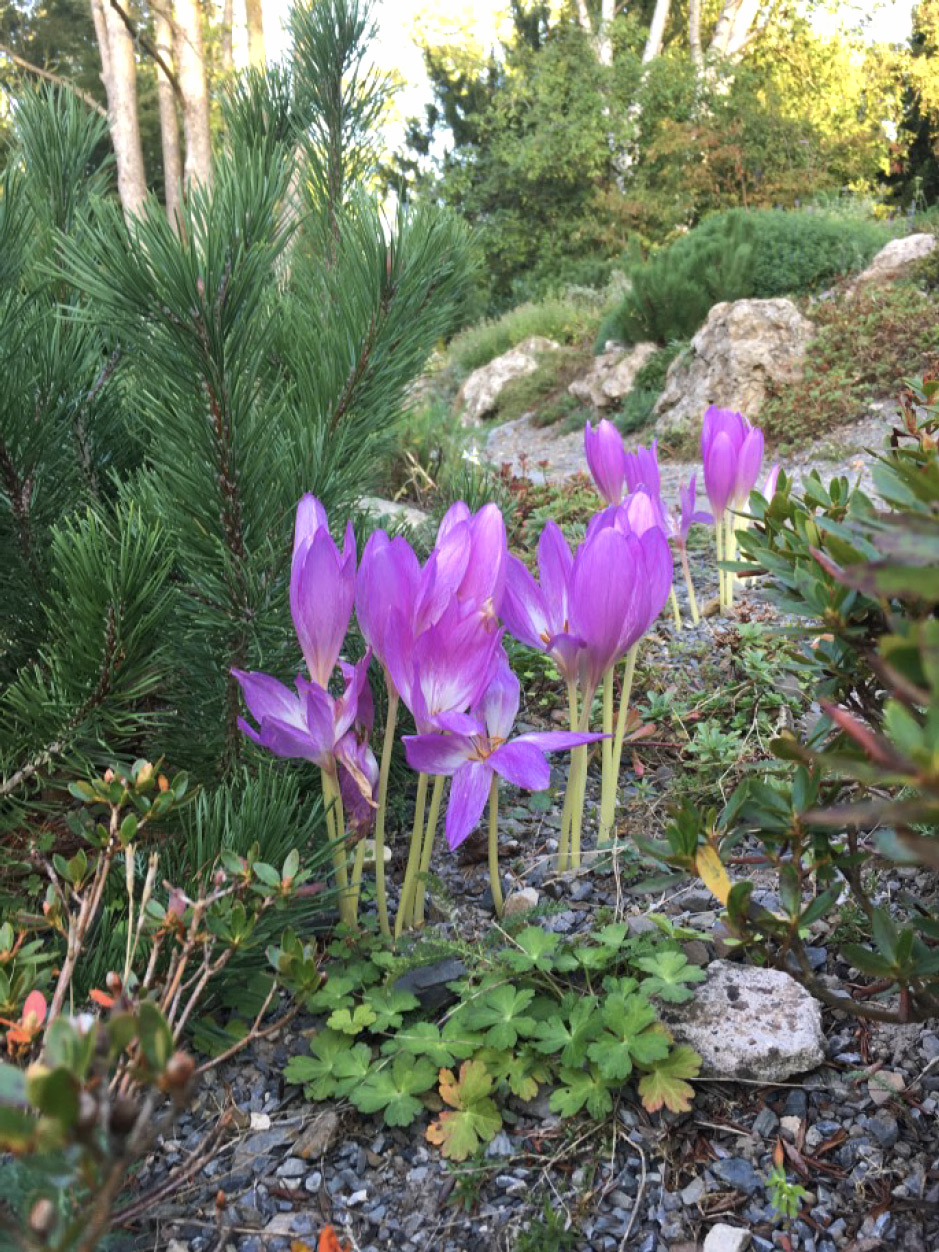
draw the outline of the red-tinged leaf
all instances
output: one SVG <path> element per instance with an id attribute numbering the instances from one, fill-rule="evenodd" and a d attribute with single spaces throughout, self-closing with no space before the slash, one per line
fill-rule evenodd
<path id="1" fill-rule="evenodd" d="M 89 998 L 95 1003 L 104 1008 L 112 1008 L 115 1003 L 115 998 L 105 992 L 93 988 L 89 993 Z"/>
<path id="2" fill-rule="evenodd" d="M 659 1111 L 663 1106 L 676 1113 L 689 1111 L 695 1092 L 687 1080 L 697 1077 L 702 1064 L 701 1057 L 689 1047 L 681 1044 L 660 1061 L 654 1063 L 650 1070 L 640 1081 L 638 1089 L 644 1107 L 650 1112 Z"/>
<path id="3" fill-rule="evenodd" d="M 639 758 L 637 752 L 632 752 L 632 765 L 634 774 L 640 779 L 644 777 L 646 771 L 644 766 Z"/>
<path id="4" fill-rule="evenodd" d="M 846 710 L 828 701 L 822 700 L 819 705 L 837 726 L 865 751 L 875 761 L 890 768 L 905 768 L 905 762 L 893 749 L 889 741 L 874 732 Z"/>
<path id="5" fill-rule="evenodd" d="M 843 1129 L 821 1143 L 815 1150 L 815 1156 L 819 1157 L 839 1146 L 847 1139 L 847 1132 Z"/>
<path id="6" fill-rule="evenodd" d="M 490 1096 L 493 1080 L 481 1061 L 467 1061 L 462 1064 L 458 1080 L 450 1069 L 440 1070 L 440 1096 L 454 1111 L 441 1113 L 439 1118 L 427 1128 L 426 1139 L 439 1148 L 447 1159 L 462 1161 L 475 1153 L 482 1142 L 488 1142 L 497 1134 L 502 1124 L 501 1115 Z"/>

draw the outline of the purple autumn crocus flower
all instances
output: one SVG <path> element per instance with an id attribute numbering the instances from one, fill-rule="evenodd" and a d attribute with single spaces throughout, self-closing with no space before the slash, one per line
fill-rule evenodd
<path id="1" fill-rule="evenodd" d="M 661 493 L 661 483 L 657 457 L 657 440 L 653 440 L 651 447 L 647 450 L 643 445 L 639 445 L 635 452 L 625 454 L 625 468 L 627 488 L 630 493 L 643 489 L 652 497 L 659 497 Z"/>
<path id="2" fill-rule="evenodd" d="M 714 522 L 714 516 L 706 511 L 696 509 L 696 473 L 693 472 L 686 485 L 679 488 L 679 519 L 675 538 L 682 547 L 686 544 L 688 534 L 692 526 L 696 524 L 712 526 Z"/>
<path id="3" fill-rule="evenodd" d="M 421 577 L 420 564 L 409 543 L 401 535 L 390 539 L 384 531 L 378 530 L 370 535 L 363 551 L 355 586 L 355 607 L 357 620 L 364 639 L 384 667 L 386 654 L 385 639 L 391 614 L 397 611 L 409 621 L 413 614 Z"/>
<path id="4" fill-rule="evenodd" d="M 781 466 L 777 461 L 771 468 L 768 473 L 763 486 L 761 489 L 761 493 L 767 502 L 771 502 L 776 492 Z"/>
<path id="5" fill-rule="evenodd" d="M 602 418 L 595 431 L 589 419 L 585 425 L 584 436 L 585 452 L 589 470 L 599 493 L 610 505 L 617 505 L 622 500 L 627 488 L 627 456 L 621 435 L 611 421 Z"/>
<path id="6" fill-rule="evenodd" d="M 570 581 L 573 564 L 573 555 L 559 527 L 550 519 L 542 530 L 537 547 L 538 583 L 518 556 L 510 555 L 502 611 L 503 621 L 510 632 L 521 642 L 552 657 L 565 680 L 570 683 L 576 681 L 579 644 L 569 637 L 569 613 Z"/>
<path id="7" fill-rule="evenodd" d="M 416 634 L 413 623 L 398 611 L 391 612 L 385 638 L 387 671 L 395 689 L 411 712 L 420 732 L 436 730 L 441 714 L 463 713 L 474 704 L 491 681 L 501 650 L 502 631 L 491 632 L 482 628 L 479 617 L 474 613 L 466 614 L 458 601 L 454 600 L 437 621 Z"/>
<path id="8" fill-rule="evenodd" d="M 440 524 L 434 549 L 422 572 L 414 610 L 415 628 L 418 633 L 437 620 L 454 599 L 466 615 L 474 614 L 490 631 L 496 628 L 504 590 L 508 557 L 506 530 L 501 512 L 495 504 L 487 504 L 474 515 L 463 501 L 451 505 Z"/>
<path id="9" fill-rule="evenodd" d="M 754 426 L 740 413 L 711 406 L 707 409 L 703 421 L 701 435 L 701 449 L 706 491 L 716 519 L 720 521 L 729 506 L 739 508 L 745 504 L 758 476 L 764 448 L 763 432 Z"/>
<path id="10" fill-rule="evenodd" d="M 327 687 L 339 656 L 351 616 L 355 591 L 356 567 L 355 542 L 351 522 L 347 525 L 342 554 L 329 533 L 325 509 L 316 498 L 308 494 L 301 499 L 296 514 L 294 546 L 290 582 L 290 608 L 296 632 L 312 681 L 323 689 Z"/>
<path id="11" fill-rule="evenodd" d="M 355 666 L 347 668 L 347 684 L 341 697 L 334 697 L 323 687 L 298 675 L 293 691 L 271 676 L 258 672 L 231 671 L 240 685 L 250 714 L 258 727 L 239 717 L 238 727 L 258 745 L 283 758 L 309 760 L 333 777 L 338 763 L 348 771 L 364 795 L 371 795 L 371 784 L 360 766 L 356 752 L 357 740 L 353 726 L 363 715 L 363 692 L 366 686 L 369 652 Z"/>
<path id="12" fill-rule="evenodd" d="M 517 786 L 530 791 L 546 790 L 550 781 L 550 768 L 544 754 L 550 751 L 566 750 L 601 739 L 602 735 L 565 732 L 532 732 L 510 738 L 520 701 L 520 686 L 504 658 L 471 719 L 448 719 L 454 727 L 452 732 L 404 736 L 406 756 L 412 769 L 426 774 L 452 776 L 446 819 L 446 834 L 451 850 L 459 846 L 477 826 L 484 810 L 495 774 Z"/>

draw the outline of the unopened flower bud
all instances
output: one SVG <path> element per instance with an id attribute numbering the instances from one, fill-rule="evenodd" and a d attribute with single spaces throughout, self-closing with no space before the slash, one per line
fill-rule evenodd
<path id="1" fill-rule="evenodd" d="M 145 762 L 138 772 L 136 780 L 138 786 L 146 785 L 153 778 L 154 768 L 151 762 Z"/>
<path id="2" fill-rule="evenodd" d="M 169 790 L 169 781 L 163 773 L 158 776 L 158 786 L 160 791 L 164 793 Z"/>
<path id="3" fill-rule="evenodd" d="M 165 1068 L 161 1085 L 164 1089 L 176 1093 L 182 1093 L 187 1088 L 195 1069 L 195 1063 L 192 1057 L 182 1051 L 177 1051 L 170 1059 Z"/>
<path id="4" fill-rule="evenodd" d="M 103 777 L 105 782 L 109 783 L 113 782 L 115 778 L 115 774 L 113 769 L 109 768 L 105 771 Z"/>
<path id="5" fill-rule="evenodd" d="M 46 1237 L 51 1234 L 55 1227 L 57 1215 L 54 1203 L 47 1197 L 43 1197 L 34 1202 L 29 1214 L 28 1222 L 31 1232 L 40 1237 Z"/>

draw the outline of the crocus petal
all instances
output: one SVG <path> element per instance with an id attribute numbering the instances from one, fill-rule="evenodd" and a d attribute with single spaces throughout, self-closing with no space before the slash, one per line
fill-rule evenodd
<path id="1" fill-rule="evenodd" d="M 371 654 L 368 650 L 365 656 L 350 670 L 348 682 L 342 696 L 333 702 L 334 709 L 333 714 L 335 739 L 339 739 L 357 722 L 362 723 L 361 709 L 363 700 L 363 694 L 367 689 L 367 672 Z M 370 691 L 366 699 L 366 709 L 371 703 Z"/>
<path id="2" fill-rule="evenodd" d="M 260 672 L 249 672 L 233 669 L 232 673 L 240 685 L 248 709 L 255 721 L 260 723 L 266 718 L 275 718 L 305 728 L 305 720 L 301 702 L 296 692 L 290 689 L 271 676 Z"/>
<path id="3" fill-rule="evenodd" d="M 587 463 L 599 493 L 611 504 L 617 504 L 622 499 L 626 484 L 626 455 L 621 436 L 611 422 L 602 418 L 595 432 L 590 422 L 586 422 L 584 436 Z"/>
<path id="4" fill-rule="evenodd" d="M 628 609 L 633 583 L 627 538 L 615 529 L 605 529 L 598 532 L 580 548 L 574 562 L 571 583 L 571 628 L 585 643 L 586 678 L 591 692 L 620 652 L 620 637 Z"/>
<path id="5" fill-rule="evenodd" d="M 767 475 L 766 479 L 762 488 L 761 493 L 768 502 L 772 500 L 776 492 L 778 480 L 781 468 L 780 463 L 775 463 L 771 468 Z"/>
<path id="6" fill-rule="evenodd" d="M 409 619 L 413 611 L 420 575 L 420 566 L 416 556 L 407 541 L 401 535 L 391 539 L 382 531 L 375 531 L 370 535 L 363 551 L 355 586 L 355 607 L 357 619 L 363 636 L 381 663 L 385 663 L 385 634 L 390 611 L 396 607 Z"/>
<path id="7" fill-rule="evenodd" d="M 341 739 L 336 746 L 335 754 L 339 767 L 338 773 L 348 823 L 359 830 L 369 825 L 379 773 L 378 764 L 367 742 L 359 741 L 351 731 Z M 351 808 L 352 821 L 348 822 Z"/>
<path id="8" fill-rule="evenodd" d="M 463 764 L 453 775 L 446 817 L 446 835 L 451 851 L 459 846 L 477 826 L 485 808 L 490 788 L 492 772 L 488 764 L 480 761 L 471 761 Z"/>
<path id="9" fill-rule="evenodd" d="M 539 538 L 537 550 L 537 559 L 541 589 L 547 609 L 549 619 L 555 633 L 565 629 L 569 614 L 569 592 L 571 572 L 573 564 L 573 554 L 561 530 L 553 520 L 549 520 L 545 525 Z"/>
<path id="10" fill-rule="evenodd" d="M 764 434 L 759 428 L 753 428 L 747 435 L 742 445 L 738 458 L 734 494 L 734 500 L 737 506 L 741 507 L 746 503 L 758 477 L 764 449 Z"/>
<path id="11" fill-rule="evenodd" d="M 508 663 L 507 659 L 503 657 L 480 702 L 479 711 L 482 715 L 490 738 L 504 740 L 508 738 L 518 712 L 520 701 L 520 684 Z"/>
<path id="12" fill-rule="evenodd" d="M 323 686 L 328 684 L 339 655 L 351 615 L 355 586 L 355 562 L 342 559 L 328 531 L 322 528 L 295 552 L 290 581 L 290 606 L 296 632 L 312 680 Z"/>
<path id="13" fill-rule="evenodd" d="M 311 541 L 318 531 L 328 529 L 327 515 L 324 506 L 312 494 L 306 493 L 298 504 L 295 521 L 294 550 L 298 548 L 307 541 Z"/>
<path id="14" fill-rule="evenodd" d="M 469 737 L 459 734 L 430 734 L 402 736 L 408 765 L 417 772 L 435 775 L 451 775 L 476 754 L 475 745 Z"/>
<path id="15" fill-rule="evenodd" d="M 541 752 L 569 750 L 581 746 L 612 737 L 598 732 L 531 732 L 517 736 L 511 744 L 532 744 Z"/>
<path id="16" fill-rule="evenodd" d="M 454 528 L 463 523 L 469 523 L 472 515 L 469 507 L 464 501 L 456 501 L 450 506 L 439 524 L 436 540 L 436 546 L 442 545 Z"/>
<path id="17" fill-rule="evenodd" d="M 521 788 L 530 791 L 546 790 L 550 782 L 550 768 L 544 754 L 533 742 L 515 740 L 499 747 L 488 757 L 488 762 L 493 769 L 508 781 Z"/>
<path id="18" fill-rule="evenodd" d="M 524 644 L 543 651 L 550 633 L 549 615 L 545 597 L 527 568 L 519 558 L 510 554 L 508 559 L 506 580 L 501 609 L 502 619 L 508 631 Z"/>
<path id="19" fill-rule="evenodd" d="M 479 510 L 470 523 L 470 557 L 458 592 L 460 599 L 477 607 L 485 618 L 494 621 L 497 617 L 501 606 L 506 579 L 507 541 L 504 519 L 497 505 L 490 503 Z"/>
<path id="20" fill-rule="evenodd" d="M 705 486 L 715 517 L 719 519 L 725 511 L 732 497 L 736 478 L 736 459 L 734 449 L 729 436 L 724 432 L 719 432 L 710 445 L 707 458 L 704 463 Z"/>

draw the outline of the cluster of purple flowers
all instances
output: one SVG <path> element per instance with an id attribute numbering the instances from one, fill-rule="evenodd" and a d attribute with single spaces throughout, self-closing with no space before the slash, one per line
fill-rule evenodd
<path id="1" fill-rule="evenodd" d="M 558 865 L 579 865 L 587 744 L 603 739 L 604 791 L 601 840 L 610 833 L 630 677 L 639 641 L 661 612 L 672 590 L 672 540 L 683 550 L 690 525 L 715 519 L 695 510 L 695 478 L 682 490 L 677 521 L 663 507 L 656 446 L 629 454 L 610 422 L 585 430 L 587 461 L 607 506 L 591 519 L 583 542 L 573 551 L 558 526 L 548 521 L 537 544 L 537 579 L 507 547 L 505 522 L 492 503 L 473 514 L 464 502 L 453 505 L 441 522 L 432 552 L 423 567 L 407 540 L 377 531 L 369 537 L 358 564 L 353 530 L 348 524 L 341 550 L 331 536 L 324 507 L 310 495 L 297 508 L 289 603 L 306 670 L 290 689 L 268 674 L 234 671 L 253 722 L 240 721 L 244 734 L 277 756 L 305 759 L 319 766 L 344 920 L 355 921 L 364 861 L 364 832 L 375 822 L 376 897 L 382 929 L 389 934 L 384 875 L 384 820 L 390 758 L 399 701 L 410 711 L 418 733 L 402 737 L 407 760 L 419 776 L 414 825 L 395 929 L 423 920 L 423 890 L 446 777 L 451 780 L 445 827 L 451 850 L 468 837 L 490 804 L 489 850 L 494 899 L 500 908 L 497 838 L 498 779 L 535 792 L 549 786 L 548 752 L 573 749 Z M 745 498 L 759 469 L 763 437 L 739 416 L 709 409 L 702 438 L 707 490 L 717 518 Z M 503 648 L 504 631 L 552 658 L 568 689 L 570 731 L 512 734 L 521 692 Z M 389 696 L 380 767 L 371 746 L 374 711 L 367 673 L 373 657 L 381 668 Z M 354 611 L 366 653 L 354 667 L 339 660 Z M 618 721 L 613 720 L 614 668 L 625 657 L 627 672 Z M 604 689 L 603 732 L 590 732 L 590 709 L 600 687 Z M 357 835 L 349 878 L 347 831 Z M 436 779 L 425 823 L 428 778 Z"/>

